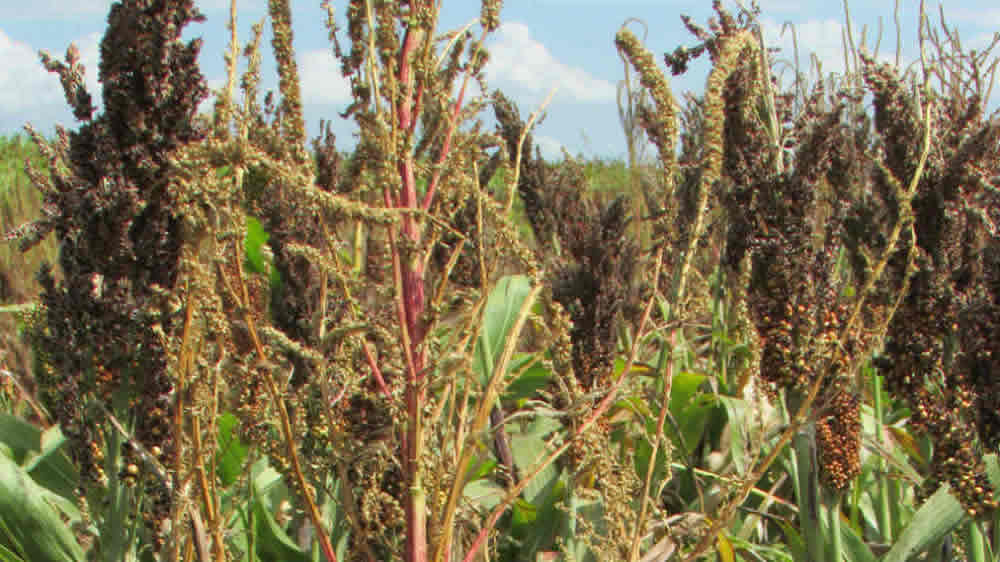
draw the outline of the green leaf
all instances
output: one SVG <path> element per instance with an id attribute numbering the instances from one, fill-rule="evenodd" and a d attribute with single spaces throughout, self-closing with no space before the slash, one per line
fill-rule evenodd
<path id="1" fill-rule="evenodd" d="M 652 444 L 645 438 L 641 438 L 636 444 L 636 448 L 634 456 L 635 472 L 644 478 L 647 473 L 652 453 Z M 664 447 L 660 446 L 657 451 L 656 463 L 653 475 L 653 482 L 658 483 L 668 476 L 668 472 L 669 468 L 667 463 L 668 459 L 667 452 Z M 655 434 L 655 425 L 654 430 L 653 434 Z"/>
<path id="2" fill-rule="evenodd" d="M 726 411 L 730 437 L 730 454 L 738 473 L 742 475 L 746 473 L 746 463 L 745 454 L 747 449 L 746 445 L 747 441 L 745 417 L 747 405 L 745 400 L 726 396 L 719 396 L 720 400 Z"/>
<path id="3" fill-rule="evenodd" d="M 78 482 L 78 474 L 66 456 L 58 452 L 66 439 L 56 425 L 43 432 L 38 428 L 24 420 L 6 413 L 0 413 L 0 442 L 9 447 L 10 455 L 31 477 L 38 484 L 66 498 L 75 498 L 75 492 Z"/>
<path id="4" fill-rule="evenodd" d="M 679 414 L 682 408 L 687 405 L 698 390 L 707 377 L 701 374 L 690 372 L 680 372 L 675 374 L 672 380 L 670 402 L 670 410 L 675 416 Z"/>
<path id="5" fill-rule="evenodd" d="M 994 490 L 1000 489 L 1000 462 L 998 462 L 998 457 L 996 453 L 991 453 L 984 456 L 984 460 L 986 469 L 986 474 L 991 485 L 993 486 Z"/>
<path id="6" fill-rule="evenodd" d="M 25 560 L 12 551 L 0 544 L 0 562 L 26 562 Z"/>
<path id="7" fill-rule="evenodd" d="M 924 504 L 917 512 L 888 552 L 881 562 L 906 562 L 936 543 L 958 526 L 966 515 L 959 502 L 951 494 L 947 485 L 938 489 Z"/>
<path id="8" fill-rule="evenodd" d="M 256 521 L 257 553 L 262 562 L 310 562 L 310 557 L 290 538 L 282 527 L 278 524 L 265 500 L 266 488 L 272 485 L 274 481 L 267 475 L 263 473 L 254 478 L 254 486 L 255 486 L 253 507 Z"/>
<path id="9" fill-rule="evenodd" d="M 467 483 L 473 481 L 483 478 L 491 472 L 499 463 L 494 459 L 486 459 L 481 462 L 475 467 L 469 470 L 469 473 L 466 479 Z"/>
<path id="10" fill-rule="evenodd" d="M 79 474 L 67 456 L 62 450 L 62 446 L 66 443 L 66 439 L 58 426 L 53 426 L 42 432 L 40 438 L 41 450 L 35 455 L 29 458 L 24 467 L 36 482 L 64 498 L 72 501 L 75 507 L 77 497 L 76 492 L 79 482 Z"/>
<path id="11" fill-rule="evenodd" d="M 539 416 L 522 431 L 516 431 L 512 428 L 510 433 L 511 443 L 511 451 L 516 465 L 522 470 L 529 471 L 544 457 L 547 450 L 546 437 L 563 426 L 557 419 Z M 559 472 L 554 464 L 550 464 L 527 484 L 523 492 L 523 496 L 528 502 L 536 504 L 547 495 L 559 477 Z"/>
<path id="12" fill-rule="evenodd" d="M 559 529 L 563 524 L 565 515 L 557 506 L 564 500 L 566 493 L 566 485 L 561 481 L 557 481 L 540 506 L 536 523 L 528 528 L 528 532 L 522 541 L 531 559 L 535 559 L 535 553 L 541 550 L 555 547 L 555 539 L 558 534 Z"/>
<path id="13" fill-rule="evenodd" d="M 0 455 L 0 544 L 5 544 L 15 548 L 19 555 L 33 562 L 50 562 L 79 561 L 84 559 L 84 554 L 69 528 L 63 522 L 55 508 L 46 500 L 52 494 L 33 481 L 30 474 L 8 457 Z"/>
<path id="14" fill-rule="evenodd" d="M 260 274 L 268 274 L 269 270 L 268 265 L 265 260 L 262 248 L 269 238 L 269 234 L 255 217 L 247 217 L 246 235 L 244 243 L 246 258 L 250 268 L 254 272 Z"/>
<path id="15" fill-rule="evenodd" d="M 503 396 L 503 402 L 515 402 L 535 398 L 538 391 L 546 386 L 552 378 L 552 373 L 539 361 L 522 372 L 519 376 L 508 385 Z M 535 358 L 535 354 L 523 354 L 511 360 L 510 372 L 520 372 L 524 365 Z"/>
<path id="16" fill-rule="evenodd" d="M 717 536 L 717 549 L 721 562 L 735 562 L 735 555 L 733 547 L 731 543 L 725 535 L 724 533 L 720 532 Z"/>
<path id="17" fill-rule="evenodd" d="M 783 519 L 775 519 L 781 529 L 785 537 L 785 542 L 794 560 L 799 561 L 808 560 L 805 542 L 800 533 L 789 523 Z"/>
<path id="18" fill-rule="evenodd" d="M 715 408 L 717 404 L 715 397 L 711 395 L 700 395 L 682 409 L 679 414 L 672 411 L 680 429 L 683 440 L 683 446 L 681 450 L 690 455 L 700 441 L 707 428 L 708 417 Z M 681 447 L 681 440 L 675 439 L 675 446 Z"/>
<path id="19" fill-rule="evenodd" d="M 840 528 L 844 552 L 847 553 L 846 559 L 852 562 L 876 562 L 876 558 L 871 549 L 858 534 L 848 521 L 845 520 L 841 522 Z"/>
<path id="20" fill-rule="evenodd" d="M 233 413 L 227 412 L 220 417 L 218 422 L 219 442 L 219 450 L 216 457 L 217 471 L 224 487 L 228 487 L 235 483 L 243 471 L 248 452 L 248 448 L 240 442 L 238 438 L 239 421 Z"/>
<path id="21" fill-rule="evenodd" d="M 29 451 L 40 449 L 41 437 L 41 430 L 24 420 L 5 412 L 0 414 L 0 440 L 11 448 L 14 455 L 14 459 L 19 463 L 23 462 Z"/>
<path id="22" fill-rule="evenodd" d="M 501 500 L 506 494 L 506 488 L 491 480 L 487 479 L 480 479 L 467 483 L 463 490 L 463 495 L 472 505 L 477 506 L 484 510 L 492 510 Z"/>
<path id="23" fill-rule="evenodd" d="M 474 368 L 482 384 L 485 385 L 493 374 L 495 363 L 503 351 L 509 333 L 525 300 L 531 292 L 530 279 L 525 275 L 504 276 L 499 281 L 487 300 L 483 315 L 481 330 L 477 341 L 474 362 Z"/>

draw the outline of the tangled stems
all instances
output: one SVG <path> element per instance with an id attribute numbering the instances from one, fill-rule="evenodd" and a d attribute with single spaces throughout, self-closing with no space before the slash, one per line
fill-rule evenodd
<path id="1" fill-rule="evenodd" d="M 518 483 L 510 488 L 507 494 L 492 511 L 465 556 L 462 562 L 472 562 L 499 519 L 513 503 L 521 493 L 544 469 L 550 465 L 564 453 L 593 426 L 616 400 L 619 392 L 636 362 L 638 356 L 640 345 L 645 335 L 645 329 L 650 317 L 653 304 L 658 296 L 658 284 L 663 261 L 663 248 L 657 251 L 655 263 L 653 291 L 644 308 L 643 313 L 622 374 L 608 390 L 606 395 L 596 406 L 593 411 L 581 424 L 569 439 L 537 464 L 535 468 L 524 475 Z M 443 560 L 439 555 L 435 560 Z"/>
<path id="2" fill-rule="evenodd" d="M 315 502 L 311 488 L 305 477 L 298 454 L 295 436 L 288 411 L 281 392 L 278 387 L 270 368 L 263 367 L 267 389 L 277 407 L 281 423 L 281 430 L 286 443 L 295 478 L 307 505 L 307 511 L 317 533 L 317 538 L 328 562 L 337 562 L 337 558 L 324 526 L 322 516 Z M 250 299 L 243 273 L 242 260 L 236 259 L 238 278 L 243 301 L 244 320 L 247 325 L 254 346 L 261 362 L 266 357 L 264 349 L 259 337 L 249 304 Z"/>

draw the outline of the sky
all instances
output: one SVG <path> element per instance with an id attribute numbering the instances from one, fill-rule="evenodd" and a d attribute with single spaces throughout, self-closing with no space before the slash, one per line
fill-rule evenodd
<path id="1" fill-rule="evenodd" d="M 492 57 L 486 71 L 489 87 L 501 89 L 518 104 L 524 117 L 537 109 L 554 90 L 535 138 L 547 157 L 557 157 L 564 146 L 571 154 L 591 158 L 623 158 L 626 143 L 618 119 L 616 92 L 625 71 L 612 41 L 618 28 L 630 17 L 643 21 L 648 31 L 645 42 L 662 65 L 663 55 L 680 45 L 692 46 L 696 43 L 680 22 L 684 13 L 703 25 L 712 14 L 710 0 L 506 0 L 501 13 L 502 27 L 486 41 Z M 61 58 L 70 42 L 80 49 L 90 91 L 99 98 L 97 74 L 99 47 L 111 0 L 0 0 L 0 135 L 16 134 L 28 122 L 46 134 L 57 124 L 73 129 L 76 125 L 63 96 L 57 76 L 46 72 L 38 60 L 41 49 Z M 332 120 L 340 148 L 351 147 L 354 126 L 337 115 L 349 105 L 349 88 L 333 58 L 320 0 L 292 0 L 294 43 L 299 64 L 308 134 L 318 135 L 320 119 Z M 762 25 L 767 45 L 782 49 L 777 56 L 789 62 L 795 58 L 789 23 L 794 26 L 800 58 L 804 66 L 811 52 L 822 62 L 823 73 L 844 71 L 842 40 L 845 24 L 844 0 L 760 0 Z M 204 39 L 199 63 L 211 89 L 221 87 L 226 77 L 222 55 L 227 45 L 228 0 L 196 0 L 208 20 L 188 27 L 184 37 Z M 944 14 L 967 48 L 985 47 L 1000 29 L 1000 6 L 992 0 L 950 0 L 944 6 Z M 856 0 L 848 5 L 856 43 L 866 30 L 869 46 L 873 45 L 881 22 L 880 58 L 894 59 L 897 44 L 893 0 Z M 919 57 L 916 28 L 919 0 L 899 0 L 900 52 L 904 64 Z M 479 0 L 443 0 L 440 29 L 455 29 L 479 17 Z M 709 66 L 703 62 L 693 65 L 689 74 L 670 78 L 671 89 L 678 98 L 685 92 L 701 93 Z M 267 0 L 239 0 L 239 40 L 247 41 L 251 24 L 265 17 Z M 262 88 L 277 89 L 277 80 L 266 31 Z M 345 12 L 346 0 L 331 0 L 339 16 Z M 926 2 L 937 20 L 938 3 Z M 631 28 L 641 34 L 642 26 L 633 23 Z M 727 0 L 726 5 L 735 9 L 735 0 Z"/>

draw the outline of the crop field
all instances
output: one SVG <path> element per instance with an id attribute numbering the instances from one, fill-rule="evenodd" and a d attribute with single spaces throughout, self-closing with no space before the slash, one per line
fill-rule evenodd
<path id="1" fill-rule="evenodd" d="M 686 47 L 656 55 L 624 24 L 613 45 L 627 66 L 617 103 L 627 143 L 623 159 L 542 158 L 534 132 L 541 108 L 519 107 L 499 90 L 468 96 L 470 82 L 484 83 L 485 39 L 501 24 L 501 2 L 483 0 L 477 24 L 460 30 L 438 29 L 439 1 L 350 1 L 345 28 L 330 26 L 339 65 L 354 95 L 343 116 L 358 124 L 357 145 L 345 153 L 330 132 L 307 139 L 288 0 L 269 0 L 269 17 L 226 51 L 228 79 L 210 113 L 198 113 L 209 89 L 196 61 L 200 44 L 181 37 L 198 15 L 191 1 L 124 0 L 112 6 L 102 48 L 103 101 L 86 90 L 77 50 L 44 62 L 59 77 L 78 125 L 47 137 L 33 132 L 0 139 L 0 552 L 0 562 L 165 561 L 774 561 L 815 562 L 1000 561 L 1000 116 L 988 112 L 998 59 L 992 49 L 972 51 L 920 12 L 921 60 L 901 69 L 850 43 L 845 75 L 813 82 L 802 68 L 785 92 L 762 38 L 757 9 L 730 12 L 715 1 L 710 22 L 687 21 Z M 711 63 L 703 95 L 674 92 L 669 79 L 698 57 Z M 263 25 L 270 26 L 280 89 L 265 97 L 260 90 Z"/>

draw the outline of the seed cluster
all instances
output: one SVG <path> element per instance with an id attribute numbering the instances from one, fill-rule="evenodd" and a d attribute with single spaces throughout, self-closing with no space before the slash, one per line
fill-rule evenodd
<path id="1" fill-rule="evenodd" d="M 983 452 L 997 445 L 997 394 L 994 358 L 998 339 L 998 251 L 1000 247 L 994 228 L 998 214 L 997 180 L 1000 169 L 1000 125 L 983 117 L 981 104 L 975 97 L 941 100 L 932 96 L 919 101 L 889 67 L 867 61 L 864 78 L 874 92 L 875 127 L 884 141 L 885 166 L 874 179 L 884 192 L 917 178 L 912 197 L 913 228 L 901 237 L 900 253 L 887 263 L 891 278 L 906 279 L 905 291 L 887 330 L 885 349 L 877 364 L 891 393 L 907 400 L 913 412 L 911 423 L 933 439 L 935 446 L 923 490 L 925 497 L 946 481 L 971 516 L 981 516 L 996 509 L 997 503 L 981 462 Z M 935 148 L 928 152 L 921 175 L 919 144 L 913 141 L 927 132 L 932 126 Z"/>
<path id="2" fill-rule="evenodd" d="M 822 479 L 834 490 L 843 491 L 861 471 L 860 459 L 861 437 L 860 402 L 857 396 L 846 391 L 842 388 L 837 388 L 827 404 L 830 414 L 816 422 L 816 439 L 819 452 L 819 461 Z"/>

